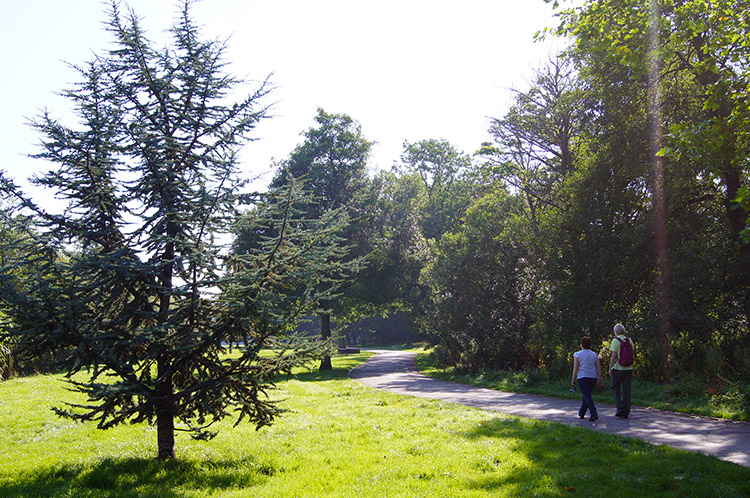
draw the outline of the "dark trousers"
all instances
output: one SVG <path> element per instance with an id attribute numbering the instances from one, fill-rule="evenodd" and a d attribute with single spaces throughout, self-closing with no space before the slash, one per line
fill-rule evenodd
<path id="1" fill-rule="evenodd" d="M 632 370 L 615 370 L 612 371 L 612 382 L 611 387 L 617 409 L 616 416 L 629 416 L 631 404 L 631 391 L 633 372 Z"/>
<path id="2" fill-rule="evenodd" d="M 597 411 L 592 396 L 592 392 L 598 380 L 594 378 L 578 378 L 577 381 L 582 397 L 582 403 L 579 412 L 579 417 L 583 418 L 586 414 L 587 409 L 589 409 L 592 417 L 598 417 Z"/>

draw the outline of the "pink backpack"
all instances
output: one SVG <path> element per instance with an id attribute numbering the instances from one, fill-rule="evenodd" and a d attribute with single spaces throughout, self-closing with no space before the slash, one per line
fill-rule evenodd
<path id="1" fill-rule="evenodd" d="M 618 362 L 621 366 L 625 367 L 629 367 L 633 365 L 634 361 L 633 344 L 627 336 L 624 341 L 618 337 L 616 339 L 620 342 L 620 346 L 618 358 Z"/>

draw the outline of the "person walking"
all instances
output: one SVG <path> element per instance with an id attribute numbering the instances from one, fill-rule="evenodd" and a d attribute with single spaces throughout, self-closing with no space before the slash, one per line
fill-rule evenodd
<path id="1" fill-rule="evenodd" d="M 590 421 L 595 422 L 598 418 L 598 413 L 592 397 L 593 388 L 597 385 L 602 386 L 602 379 L 601 364 L 597 354 L 591 350 L 591 338 L 585 335 L 580 342 L 581 350 L 574 354 L 574 365 L 571 383 L 574 389 L 577 383 L 580 389 L 582 397 L 582 402 L 579 412 L 579 417 L 583 419 L 586 415 L 587 410 L 591 412 Z"/>
<path id="2" fill-rule="evenodd" d="M 629 416 L 631 405 L 631 390 L 633 374 L 634 350 L 632 341 L 627 335 L 626 329 L 622 324 L 618 323 L 613 328 L 613 339 L 610 345 L 611 355 L 609 368 L 609 372 L 612 380 L 611 384 L 611 388 L 616 406 L 616 417 L 627 419 Z"/>

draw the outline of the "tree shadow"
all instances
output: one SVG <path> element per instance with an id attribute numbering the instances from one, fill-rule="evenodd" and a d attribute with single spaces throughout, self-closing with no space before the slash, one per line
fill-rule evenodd
<path id="1" fill-rule="evenodd" d="M 278 471 L 273 466 L 248 458 L 236 460 L 160 461 L 155 459 L 130 458 L 126 459 L 107 459 L 95 464 L 61 465 L 36 470 L 16 475 L 0 484 L 0 497 L 16 498 L 36 496 L 53 497 L 86 496 L 104 496 L 118 498 L 145 497 L 175 498 L 184 496 L 186 491 L 200 489 L 209 495 L 235 489 L 247 489 L 261 484 Z"/>
<path id="2" fill-rule="evenodd" d="M 575 490 L 581 496 L 750 496 L 750 469 L 704 455 L 652 444 L 636 439 L 528 419 L 501 416 L 492 419 L 462 434 L 472 440 L 493 440 L 509 451 L 499 451 L 496 458 L 481 462 L 482 477 L 471 480 L 466 485 L 471 489 L 509 492 L 543 497 L 564 496 Z"/>
<path id="3" fill-rule="evenodd" d="M 366 352 L 356 354 L 340 355 L 333 355 L 332 360 L 333 368 L 330 370 L 319 370 L 319 362 L 309 369 L 296 371 L 287 378 L 305 382 L 311 382 L 344 379 L 348 378 L 350 370 L 363 363 L 374 354 Z"/>

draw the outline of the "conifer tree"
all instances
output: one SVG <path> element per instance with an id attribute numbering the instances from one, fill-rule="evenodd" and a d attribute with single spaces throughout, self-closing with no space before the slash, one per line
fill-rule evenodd
<path id="1" fill-rule="evenodd" d="M 275 375 L 326 351 L 321 343 L 303 345 L 291 340 L 276 341 L 296 316 L 317 300 L 316 260 L 321 251 L 329 255 L 338 221 L 333 215 L 315 226 L 294 224 L 292 206 L 299 201 L 299 189 L 292 185 L 273 202 L 265 203 L 265 224 L 278 223 L 280 228 L 251 254 L 227 257 L 243 184 L 237 165 L 237 151 L 268 112 L 263 102 L 271 87 L 264 80 L 242 101 L 226 103 L 242 82 L 225 73 L 222 42 L 202 40 L 186 0 L 171 31 L 171 46 L 158 51 L 149 40 L 133 10 L 123 13 L 113 1 L 106 26 L 114 38 L 114 49 L 77 68 L 82 82 L 64 93 L 73 104 L 80 120 L 76 127 L 65 126 L 46 112 L 33 122 L 43 138 L 39 157 L 55 167 L 34 182 L 50 189 L 67 205 L 58 213 L 34 203 L 8 178 L 0 177 L 3 194 L 15 198 L 36 230 L 28 230 L 14 242 L 21 255 L 0 273 L 0 290 L 7 312 L 6 325 L 22 354 L 56 353 L 62 367 L 71 376 L 86 368 L 88 379 L 70 378 L 73 388 L 87 395 L 87 402 L 55 409 L 60 415 L 96 423 L 103 429 L 125 422 L 148 422 L 157 425 L 158 458 L 174 458 L 174 430 L 186 430 L 196 437 L 210 437 L 209 426 L 229 415 L 263 426 L 271 423 L 280 410 L 266 395 Z M 13 268 L 22 267 L 35 278 L 19 290 Z M 226 357 L 225 348 L 242 337 L 246 345 L 238 356 Z M 280 346 L 275 358 L 261 358 L 260 348 Z"/>

